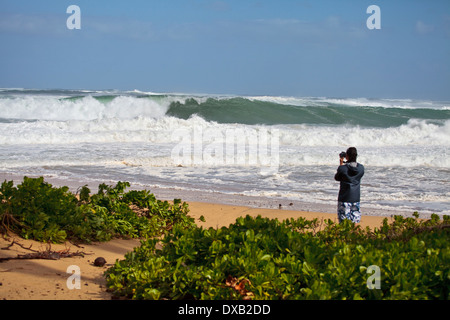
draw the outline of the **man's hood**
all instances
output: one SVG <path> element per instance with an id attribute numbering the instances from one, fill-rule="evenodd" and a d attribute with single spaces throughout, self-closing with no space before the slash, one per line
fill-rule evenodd
<path id="1" fill-rule="evenodd" d="M 349 162 L 348 164 L 347 162 L 348 172 L 349 176 L 354 176 L 359 174 L 363 172 L 364 170 L 363 166 L 361 164 L 354 162 Z"/>

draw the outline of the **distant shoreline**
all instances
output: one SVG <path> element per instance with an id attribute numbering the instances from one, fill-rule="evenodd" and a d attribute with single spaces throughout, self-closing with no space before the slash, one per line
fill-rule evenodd
<path id="1" fill-rule="evenodd" d="M 151 186 L 138 188 L 132 184 L 129 189 L 147 189 L 159 199 L 164 200 L 172 200 L 177 198 L 189 203 L 193 202 L 204 203 L 215 205 L 223 205 L 243 207 L 254 209 L 277 209 L 277 212 L 305 212 L 331 214 L 337 217 L 335 205 L 302 202 L 288 199 L 251 196 L 236 194 L 228 194 L 216 192 L 209 192 L 185 190 L 177 188 L 162 188 Z M 389 218 L 394 215 L 401 215 L 405 217 L 412 217 L 414 212 L 402 210 L 388 210 L 364 207 L 364 202 L 362 202 L 362 216 L 375 216 L 385 218 Z M 44 177 L 44 180 L 54 186 L 67 186 L 71 192 L 76 193 L 78 188 L 87 184 L 85 182 L 48 177 Z M 13 180 L 15 185 L 20 184 L 23 179 L 23 175 L 0 173 L 0 182 Z M 93 193 L 97 192 L 99 183 L 91 183 L 87 185 Z M 421 218 L 430 218 L 431 214 L 426 214 L 419 212 Z M 118 181 L 108 181 L 106 180 L 101 183 L 114 185 Z M 28 175 L 28 177 L 38 177 L 38 175 Z"/>

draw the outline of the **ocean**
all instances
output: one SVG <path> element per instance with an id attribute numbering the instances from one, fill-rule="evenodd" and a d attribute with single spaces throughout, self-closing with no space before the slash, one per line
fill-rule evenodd
<path id="1" fill-rule="evenodd" d="M 0 89 L 0 178 L 16 177 L 18 183 L 23 176 L 43 176 L 55 185 L 68 185 L 74 190 L 88 183 L 94 193 L 99 182 L 114 185 L 118 181 L 129 181 L 133 188 L 150 190 L 161 197 L 191 201 L 210 201 L 262 207 L 303 210 L 335 212 L 339 183 L 333 180 L 339 163 L 339 153 L 352 145 L 358 149 L 358 161 L 365 166 L 366 172 L 362 180 L 361 198 L 362 214 L 389 215 L 398 212 L 410 214 L 417 210 L 422 216 L 450 214 L 450 102 L 402 99 L 250 96 L 164 93 L 108 90 L 48 90 Z"/>

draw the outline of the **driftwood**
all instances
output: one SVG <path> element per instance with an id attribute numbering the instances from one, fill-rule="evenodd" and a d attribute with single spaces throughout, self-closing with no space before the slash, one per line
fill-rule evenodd
<path id="1" fill-rule="evenodd" d="M 27 247 L 21 244 L 14 239 L 9 245 L 0 249 L 5 250 L 9 250 L 13 245 L 17 245 L 24 249 L 32 251 L 32 253 L 24 254 L 19 254 L 15 257 L 0 258 L 0 263 L 5 261 L 19 259 L 40 259 L 57 260 L 61 258 L 64 258 L 78 256 L 84 257 L 86 253 L 78 251 L 74 252 L 70 252 L 70 248 L 65 248 L 67 249 L 57 251 L 51 250 L 51 246 L 52 245 L 48 244 L 47 249 L 42 251 L 31 249 L 31 245 Z"/>

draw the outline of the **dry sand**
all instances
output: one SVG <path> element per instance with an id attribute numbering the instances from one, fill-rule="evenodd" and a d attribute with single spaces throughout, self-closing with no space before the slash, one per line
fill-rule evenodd
<path id="1" fill-rule="evenodd" d="M 106 291 L 106 282 L 102 274 L 118 259 L 122 260 L 125 254 L 140 244 L 139 240 L 126 240 L 116 239 L 109 242 L 78 246 L 69 243 L 57 245 L 52 244 L 50 249 L 56 251 L 69 249 L 69 252 L 85 252 L 84 257 L 77 256 L 64 258 L 58 260 L 36 259 L 17 259 L 0 262 L 0 299 L 15 300 L 107 300 L 111 299 L 111 294 Z M 283 219 L 300 217 L 337 220 L 336 214 L 294 211 L 288 209 L 265 209 L 226 205 L 195 202 L 189 202 L 190 214 L 200 226 L 218 228 L 232 224 L 238 217 L 247 215 Z M 0 237 L 0 258 L 15 257 L 19 254 L 28 254 L 33 252 L 15 244 L 6 249 L 14 240 L 26 248 L 30 248 L 34 250 L 44 251 L 48 248 L 46 244 L 11 236 L 6 239 Z M 67 285 L 67 279 L 73 274 L 67 273 L 68 267 L 76 264 L 80 269 L 80 289 L 69 289 Z M 363 216 L 360 226 L 364 227 L 368 226 L 372 228 L 381 226 L 383 217 L 377 216 Z M 98 257 L 105 257 L 107 264 L 102 267 L 93 266 L 93 262 Z M 203 215 L 206 222 L 199 222 L 198 218 Z"/>
<path id="2" fill-rule="evenodd" d="M 18 259 L 5 261 L 0 263 L 0 299 L 16 300 L 98 300 L 111 299 L 111 295 L 106 291 L 106 283 L 103 273 L 118 259 L 122 259 L 125 253 L 139 245 L 139 240 L 122 240 L 116 239 L 105 243 L 89 245 L 84 245 L 77 247 L 69 243 L 58 245 L 52 244 L 50 249 L 56 251 L 70 249 L 70 252 L 85 252 L 84 257 L 76 256 L 57 260 L 37 259 Z M 31 249 L 42 251 L 47 250 L 47 245 L 34 241 L 26 240 L 16 237 L 7 239 L 0 239 L 0 258 L 9 257 L 16 257 L 20 255 L 34 253 L 15 244 L 6 250 L 4 250 L 13 240 L 28 248 L 31 244 Z M 68 289 L 67 280 L 73 273 L 67 273 L 68 267 L 76 264 L 80 269 L 80 289 Z M 102 267 L 93 266 L 93 262 L 98 257 L 104 257 L 107 263 Z"/>
<path id="3" fill-rule="evenodd" d="M 235 222 L 236 218 L 247 215 L 254 216 L 260 215 L 263 217 L 272 218 L 276 218 L 280 220 L 302 217 L 309 219 L 330 219 L 335 222 L 337 222 L 337 214 L 303 211 L 290 210 L 289 206 L 285 206 L 280 209 L 274 209 L 256 208 L 241 206 L 224 205 L 198 202 L 189 202 L 190 214 L 196 221 L 199 226 L 218 228 L 228 225 Z M 362 216 L 360 225 L 364 228 L 368 226 L 372 229 L 381 225 L 385 217 L 383 216 Z M 205 222 L 199 222 L 198 219 L 202 214 L 205 218 Z"/>

